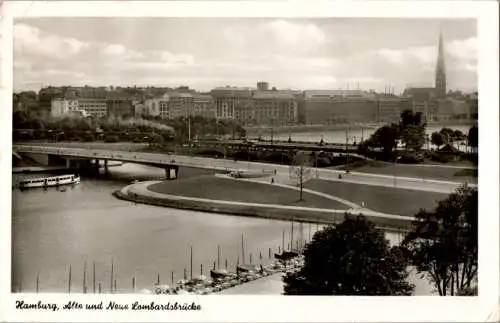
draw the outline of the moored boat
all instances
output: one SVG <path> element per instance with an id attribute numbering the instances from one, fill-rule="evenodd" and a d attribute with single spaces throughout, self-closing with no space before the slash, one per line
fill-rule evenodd
<path id="1" fill-rule="evenodd" d="M 290 251 L 285 251 L 280 254 L 277 254 L 277 253 L 274 255 L 275 259 L 282 260 L 282 261 L 286 261 L 299 256 L 299 254 L 298 252 Z"/>
<path id="2" fill-rule="evenodd" d="M 227 277 L 231 275 L 230 274 L 227 270 L 223 269 L 224 270 L 212 270 L 210 271 L 210 275 L 212 279 L 222 279 Z"/>
<path id="3" fill-rule="evenodd" d="M 66 185 L 72 184 L 76 184 L 80 183 L 80 177 L 76 175 L 70 174 L 72 175 L 63 175 L 41 178 L 31 178 L 20 180 L 19 185 L 20 189 L 34 188 L 43 187 L 48 187 Z"/>

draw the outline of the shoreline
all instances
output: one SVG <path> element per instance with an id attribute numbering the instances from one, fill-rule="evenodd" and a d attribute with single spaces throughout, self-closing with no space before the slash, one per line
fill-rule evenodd
<path id="1" fill-rule="evenodd" d="M 325 131 L 335 131 L 344 130 L 347 128 L 351 130 L 370 129 L 374 130 L 388 123 L 382 123 L 373 122 L 375 123 L 357 124 L 337 124 L 327 125 L 323 124 L 309 125 L 278 125 L 270 126 L 272 125 L 252 126 L 244 127 L 248 134 L 268 133 L 271 129 L 275 134 L 292 133 L 301 133 Z M 450 128 L 468 126 L 472 126 L 478 122 L 474 120 L 460 122 L 430 122 L 425 125 L 428 127 L 446 127 Z"/>
<path id="2" fill-rule="evenodd" d="M 222 214 L 232 216 L 240 216 L 251 217 L 282 221 L 292 221 L 305 223 L 332 224 L 341 223 L 346 216 L 355 216 L 363 214 L 379 228 L 386 231 L 397 232 L 407 231 L 413 219 L 403 216 L 390 216 L 375 212 L 369 212 L 365 210 L 348 209 L 340 210 L 300 207 L 293 207 L 284 205 L 279 207 L 271 205 L 246 203 L 240 202 L 220 201 L 157 193 L 151 194 L 130 193 L 128 189 L 138 184 L 131 184 L 119 190 L 114 191 L 111 195 L 121 200 L 149 205 L 202 212 Z"/>

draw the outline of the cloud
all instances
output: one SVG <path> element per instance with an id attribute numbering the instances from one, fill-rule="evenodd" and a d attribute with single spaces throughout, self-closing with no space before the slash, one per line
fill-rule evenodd
<path id="1" fill-rule="evenodd" d="M 284 20 L 277 20 L 264 24 L 261 28 L 262 36 L 270 35 L 273 39 L 286 45 L 295 47 L 302 46 L 311 46 L 324 45 L 326 38 L 324 30 L 311 23 L 297 23 Z"/>
<path id="2" fill-rule="evenodd" d="M 425 39 L 416 31 L 410 42 L 405 31 L 393 33 L 393 29 L 374 31 L 375 36 L 366 34 L 366 27 L 337 29 L 322 21 L 300 19 L 272 19 L 222 20 L 198 23 L 185 20 L 180 26 L 178 20 L 175 25 L 181 30 L 155 28 L 155 32 L 142 30 L 146 24 L 135 25 L 127 21 L 128 31 L 116 20 L 116 26 L 122 26 L 113 31 L 104 28 L 98 37 L 89 32 L 80 33 L 83 24 L 73 28 L 58 28 L 56 23 L 50 23 L 51 29 L 32 21 L 17 22 L 14 31 L 14 72 L 15 88 L 20 88 L 24 85 L 43 84 L 133 85 L 138 84 L 175 86 L 183 84 L 202 90 L 207 90 L 218 85 L 254 86 L 258 80 L 264 80 L 279 88 L 338 88 L 359 82 L 361 87 L 383 90 L 385 85 L 395 85 L 401 87 L 409 83 L 433 83 L 437 52 L 434 35 Z M 474 77 L 477 67 L 477 39 L 469 35 L 452 38 L 445 45 L 449 84 L 470 84 L 470 89 L 478 82 Z M 151 41 L 148 32 L 157 37 Z M 88 23 L 98 25 L 94 19 Z"/>
<path id="3" fill-rule="evenodd" d="M 415 62 L 416 61 L 423 64 L 427 64 L 434 63 L 437 57 L 437 51 L 435 47 L 429 46 L 424 46 L 422 47 L 412 47 L 401 49 L 394 49 L 382 48 L 374 50 L 368 51 L 367 55 L 375 58 L 379 58 L 385 60 L 390 63 L 399 65 L 403 65 Z"/>
<path id="4" fill-rule="evenodd" d="M 125 53 L 126 55 L 127 50 L 125 46 L 121 44 L 109 44 L 102 47 L 102 52 L 104 55 L 113 56 L 123 56 Z"/>
<path id="5" fill-rule="evenodd" d="M 70 55 L 76 54 L 88 47 L 89 44 L 73 38 L 64 38 L 53 34 L 45 33 L 36 28 L 25 24 L 21 23 L 14 26 L 14 51 L 16 52 L 29 53 L 51 57 L 64 58 Z"/>
<path id="6" fill-rule="evenodd" d="M 477 61 L 477 51 L 478 45 L 476 37 L 472 37 L 464 40 L 455 40 L 445 44 L 445 50 L 447 54 L 455 57 L 461 59 L 471 61 Z"/>

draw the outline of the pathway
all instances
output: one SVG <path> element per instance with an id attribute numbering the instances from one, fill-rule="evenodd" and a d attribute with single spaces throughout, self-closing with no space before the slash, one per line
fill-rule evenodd
<path id="1" fill-rule="evenodd" d="M 150 185 L 162 182 L 160 181 L 146 181 L 129 185 L 121 189 L 121 193 L 127 196 L 143 196 L 153 198 L 160 200 L 189 201 L 202 203 L 228 205 L 274 209 L 292 210 L 299 211 L 315 212 L 331 214 L 344 214 L 347 212 L 354 212 L 365 215 L 367 217 L 376 217 L 380 218 L 401 220 L 410 222 L 414 220 L 414 218 L 410 217 L 388 214 L 365 209 L 347 210 L 340 210 L 319 208 L 295 206 L 289 206 L 274 204 L 266 204 L 242 202 L 223 200 L 218 200 L 202 198 L 173 195 L 154 192 L 147 189 Z"/>

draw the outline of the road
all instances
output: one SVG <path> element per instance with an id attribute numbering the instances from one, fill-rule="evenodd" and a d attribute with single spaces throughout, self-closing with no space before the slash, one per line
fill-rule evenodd
<path id="1" fill-rule="evenodd" d="M 14 145 L 13 150 L 18 152 L 41 153 L 59 155 L 64 157 L 111 160 L 136 163 L 160 167 L 172 165 L 219 170 L 244 170 L 261 172 L 270 174 L 278 173 L 282 176 L 288 176 L 292 178 L 296 170 L 287 165 L 282 165 L 254 162 L 236 161 L 232 160 L 192 156 L 124 151 L 112 151 L 100 149 L 72 148 L 64 148 L 45 146 Z M 316 169 L 307 167 L 307 171 L 311 174 L 310 178 L 317 178 L 332 181 L 341 181 L 360 184 L 390 187 L 444 193 L 452 192 L 463 183 L 418 178 L 402 177 L 354 172 L 347 173 L 343 171 L 324 169 Z"/>

